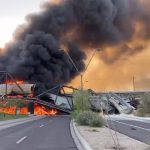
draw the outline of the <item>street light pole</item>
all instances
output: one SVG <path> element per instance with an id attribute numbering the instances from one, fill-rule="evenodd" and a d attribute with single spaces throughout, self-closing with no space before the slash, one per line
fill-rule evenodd
<path id="1" fill-rule="evenodd" d="M 83 77 L 89 66 L 91 62 L 94 57 L 94 54 L 95 56 L 96 52 L 102 50 L 100 49 L 95 49 L 92 55 L 92 56 L 89 61 L 86 67 L 84 72 L 82 73 L 81 74 L 78 68 L 67 51 L 66 53 L 68 56 L 68 57 L 76 70 L 80 75 L 80 83 L 81 89 L 81 93 L 82 95 L 83 87 Z M 83 95 L 82 97 L 82 112 L 83 110 Z"/>
<path id="2" fill-rule="evenodd" d="M 78 68 L 71 57 L 67 51 L 66 53 L 68 56 L 71 62 L 76 70 L 80 75 L 80 87 L 82 92 L 83 88 L 83 77 L 89 66 L 97 51 L 101 51 L 101 49 L 97 48 L 99 49 L 95 49 L 86 67 L 84 72 L 82 73 L 81 74 Z"/>
<path id="3" fill-rule="evenodd" d="M 72 59 L 68 52 L 66 52 L 66 53 L 69 58 L 69 59 L 78 73 L 80 73 L 79 69 L 78 68 Z"/>
<path id="4" fill-rule="evenodd" d="M 96 48 L 98 49 L 95 49 L 86 67 L 85 70 L 82 75 L 81 79 L 82 81 L 83 82 L 83 77 L 85 74 L 90 64 L 94 57 L 97 51 L 98 52 L 103 50 L 100 48 Z M 83 91 L 83 83 L 82 84 L 81 90 L 82 89 Z"/>
<path id="5" fill-rule="evenodd" d="M 83 74 L 84 75 L 88 68 L 90 64 L 96 53 L 96 52 L 100 50 L 101 49 L 95 49 L 87 65 L 86 66 L 85 70 Z"/>
<path id="6" fill-rule="evenodd" d="M 133 76 L 132 81 L 133 87 L 133 91 L 135 91 L 135 76 Z"/>

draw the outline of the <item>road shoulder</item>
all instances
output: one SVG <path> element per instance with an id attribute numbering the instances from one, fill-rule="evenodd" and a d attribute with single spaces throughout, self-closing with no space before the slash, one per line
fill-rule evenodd
<path id="1" fill-rule="evenodd" d="M 44 116 L 34 116 L 30 117 L 24 118 L 9 120 L 5 121 L 0 121 L 0 130 L 1 130 L 11 127 L 25 123 L 36 120 L 44 118 Z"/>

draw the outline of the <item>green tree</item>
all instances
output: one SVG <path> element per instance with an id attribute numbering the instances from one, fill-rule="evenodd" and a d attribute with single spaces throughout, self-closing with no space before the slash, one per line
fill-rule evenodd
<path id="1" fill-rule="evenodd" d="M 16 100 L 8 100 L 6 106 L 6 107 L 11 108 L 12 107 L 16 107 Z M 16 111 L 15 114 L 16 116 Z"/>
<path id="2" fill-rule="evenodd" d="M 141 99 L 140 106 L 139 104 L 138 111 L 138 115 L 143 116 L 150 116 L 150 94 L 144 94 L 144 95 Z"/>
<path id="3" fill-rule="evenodd" d="M 4 106 L 1 101 L 0 103 L 0 108 L 3 108 Z"/>
<path id="4" fill-rule="evenodd" d="M 26 107 L 27 107 L 27 103 L 23 100 L 18 100 L 16 104 L 16 107 L 20 109 Z"/>
<path id="5" fill-rule="evenodd" d="M 74 106 L 75 108 L 78 112 L 88 110 L 90 109 L 90 106 L 89 95 L 88 91 L 75 91 L 73 96 Z"/>
<path id="6" fill-rule="evenodd" d="M 12 107 L 16 106 L 16 100 L 9 100 L 6 105 L 6 107 Z"/>
<path id="7" fill-rule="evenodd" d="M 27 105 L 24 100 L 20 99 L 21 100 L 17 100 L 16 103 L 16 113 L 19 114 L 21 108 L 23 108 L 27 106 Z"/>
<path id="8" fill-rule="evenodd" d="M 22 108 L 27 106 L 28 105 L 24 102 L 25 101 L 21 99 L 19 100 L 9 100 L 7 104 L 7 107 L 16 107 L 16 110 L 15 115 L 18 114 L 19 110 Z"/>

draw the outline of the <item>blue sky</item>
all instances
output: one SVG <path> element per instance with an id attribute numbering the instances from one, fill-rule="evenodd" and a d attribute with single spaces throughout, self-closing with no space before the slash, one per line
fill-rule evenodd
<path id="1" fill-rule="evenodd" d="M 0 47 L 4 47 L 5 43 L 12 39 L 12 35 L 14 31 L 18 25 L 24 22 L 24 19 L 26 15 L 32 12 L 38 12 L 41 4 L 46 0 L 0 0 Z"/>

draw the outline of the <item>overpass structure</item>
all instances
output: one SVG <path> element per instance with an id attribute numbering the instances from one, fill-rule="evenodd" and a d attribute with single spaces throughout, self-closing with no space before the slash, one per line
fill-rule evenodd
<path id="1" fill-rule="evenodd" d="M 55 104 L 53 104 L 53 103 L 38 99 L 39 98 L 26 98 L 23 100 L 30 102 L 36 103 L 42 105 L 53 109 L 57 109 L 58 111 L 63 113 L 70 114 L 72 110 L 72 106 L 68 107 L 67 105 L 63 106 Z"/>
<path id="2" fill-rule="evenodd" d="M 60 112 L 70 114 L 73 108 L 73 103 L 72 96 L 65 93 L 65 91 L 64 87 L 67 88 L 73 89 L 74 88 L 62 85 L 58 85 L 48 90 L 43 92 L 38 95 L 34 96 L 34 89 L 36 85 L 34 84 L 26 83 L 23 81 L 16 81 L 14 77 L 9 73 L 4 71 L 0 71 L 0 99 L 3 100 L 17 100 L 21 99 L 28 102 L 31 107 L 33 107 L 33 105 L 30 105 L 31 104 L 36 103 L 45 106 L 49 108 L 58 110 Z M 33 109 L 31 109 L 30 113 L 33 113 Z"/>
<path id="3" fill-rule="evenodd" d="M 70 114 L 73 109 L 73 103 L 72 94 L 66 94 L 64 88 L 68 88 L 77 90 L 79 90 L 72 87 L 68 87 L 63 85 L 58 85 L 34 97 L 32 93 L 35 85 L 33 84 L 27 84 L 25 83 L 21 84 L 17 82 L 13 76 L 9 73 L 4 71 L 0 71 L 0 75 L 3 77 L 0 76 L 0 80 L 2 80 L 2 82 L 0 85 L 0 93 L 1 99 L 6 99 L 11 95 L 18 94 L 22 96 L 21 98 L 29 102 L 30 103 L 37 103 L 41 105 L 43 105 L 47 107 L 56 109 L 62 112 Z M 128 103 L 128 102 L 131 97 L 136 96 L 140 96 L 146 93 L 150 93 L 150 91 L 143 91 L 115 92 L 107 92 L 97 93 L 91 90 L 89 91 L 91 95 L 90 97 L 90 101 L 92 109 L 98 110 L 102 109 L 108 112 L 109 113 L 123 113 L 127 114 L 132 113 L 133 109 L 135 108 Z M 12 83 L 8 83 L 9 79 L 14 82 Z M 45 97 L 46 95 L 46 99 L 44 98 L 43 100 L 43 96 Z"/>
<path id="4" fill-rule="evenodd" d="M 135 108 L 132 106 L 121 97 L 117 94 L 111 92 L 107 93 L 97 93 L 92 91 L 91 94 L 90 101 L 93 108 L 93 109 L 97 110 L 101 110 L 102 109 L 106 112 L 110 114 L 128 114 L 132 113 Z"/>
<path id="5" fill-rule="evenodd" d="M 103 92 L 98 92 L 98 94 L 106 94 L 111 93 L 116 94 L 122 98 L 126 99 L 130 99 L 132 97 L 136 97 L 136 98 L 140 97 L 145 94 L 150 94 L 150 90 L 136 90 L 132 91 L 117 91 Z"/>
<path id="6" fill-rule="evenodd" d="M 20 99 L 20 97 L 16 98 L 11 98 L 10 100 L 14 100 L 19 99 L 17 100 L 21 99 L 27 102 L 28 102 L 28 104 L 32 107 L 34 106 L 29 104 L 34 104 L 34 103 L 42 105 L 48 107 L 46 108 L 55 109 L 59 111 L 57 112 L 63 113 L 70 114 L 73 109 L 73 104 L 72 97 L 67 95 L 61 94 L 62 95 L 58 95 L 50 93 L 47 96 L 47 100 L 43 99 L 45 100 L 38 98 L 40 97 L 27 97 L 23 95 Z M 34 113 L 34 108 L 32 108 L 28 111 L 32 114 Z M 10 99 L 8 98 L 3 98 L 3 100 L 8 100 Z"/>

